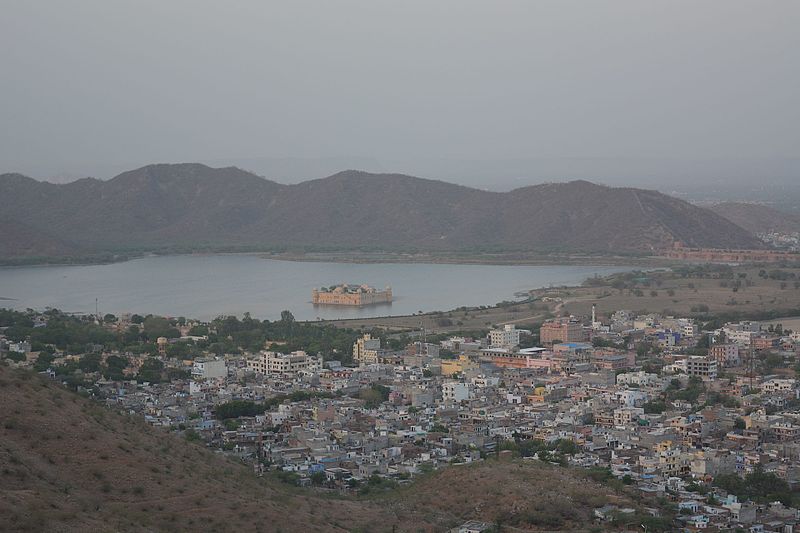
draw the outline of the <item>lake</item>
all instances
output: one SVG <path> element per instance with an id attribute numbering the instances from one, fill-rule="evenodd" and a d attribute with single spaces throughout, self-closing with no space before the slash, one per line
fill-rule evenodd
<path id="1" fill-rule="evenodd" d="M 148 257 L 115 264 L 76 266 L 37 266 L 0 268 L 0 307 L 41 310 L 50 307 L 70 312 L 93 313 L 98 299 L 100 313 L 150 313 L 167 316 L 182 316 L 207 320 L 220 315 L 250 313 L 254 317 L 273 320 L 279 318 L 282 310 L 290 310 L 298 320 L 349 318 L 410 314 L 422 311 L 448 310 L 462 306 L 490 305 L 505 300 L 515 300 L 515 293 L 552 285 L 577 285 L 590 276 L 630 270 L 621 266 L 525 266 L 404 263 L 365 264 L 283 261 L 266 259 L 253 255 L 189 255 Z M 310 301 L 312 288 L 338 283 L 369 284 L 379 288 L 392 285 L 395 300 L 392 304 L 360 308 L 313 306 Z"/>

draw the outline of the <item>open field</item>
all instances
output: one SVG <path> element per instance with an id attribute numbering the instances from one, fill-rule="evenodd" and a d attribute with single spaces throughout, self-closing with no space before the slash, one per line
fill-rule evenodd
<path id="1" fill-rule="evenodd" d="M 669 315 L 691 315 L 695 313 L 757 315 L 769 312 L 788 312 L 800 307 L 800 268 L 782 268 L 735 266 L 717 272 L 710 270 L 701 275 L 683 276 L 680 270 L 644 274 L 637 280 L 633 280 L 624 288 L 619 281 L 593 287 L 589 286 L 555 291 L 541 291 L 537 294 L 556 295 L 563 299 L 563 312 L 567 314 L 589 315 L 592 304 L 596 304 L 599 315 L 606 315 L 620 309 L 628 309 L 637 312 L 651 312 Z M 759 276 L 759 272 L 771 273 L 779 270 L 786 280 Z M 626 276 L 615 276 L 614 281 Z"/>
<path id="2" fill-rule="evenodd" d="M 628 254 L 624 255 L 600 254 L 513 252 L 420 252 L 412 253 L 368 252 L 348 250 L 323 252 L 303 251 L 268 252 L 257 255 L 268 259 L 309 262 L 358 263 L 425 263 L 458 264 L 517 265 L 622 265 L 626 266 L 639 265 L 643 267 L 662 266 L 670 261 L 662 257 L 648 256 L 641 254 Z"/>
<path id="3" fill-rule="evenodd" d="M 359 329 L 381 328 L 391 332 L 407 332 L 415 335 L 424 328 L 426 333 L 431 334 L 489 329 L 498 324 L 515 323 L 521 328 L 537 323 L 552 315 L 555 305 L 528 300 L 524 302 L 500 306 L 491 306 L 462 308 L 445 312 L 429 313 L 405 316 L 347 319 L 324 322 L 340 327 Z"/>
<path id="4" fill-rule="evenodd" d="M 523 328 L 537 324 L 550 317 L 568 314 L 589 316 L 592 304 L 596 304 L 599 316 L 606 316 L 622 308 L 643 313 L 660 313 L 668 315 L 683 315 L 734 314 L 757 317 L 764 313 L 790 313 L 800 307 L 800 268 L 794 267 L 719 266 L 677 265 L 673 269 L 630 274 L 620 274 L 604 279 L 588 280 L 583 286 L 540 289 L 531 290 L 531 300 L 507 305 L 470 308 L 400 317 L 382 317 L 331 321 L 335 326 L 360 329 L 381 328 L 393 332 L 414 332 L 424 328 L 427 333 L 445 333 L 488 329 L 499 324 L 514 323 Z"/>

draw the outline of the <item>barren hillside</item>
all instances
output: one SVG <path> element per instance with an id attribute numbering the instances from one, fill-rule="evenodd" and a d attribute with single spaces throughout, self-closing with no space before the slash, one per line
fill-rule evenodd
<path id="1" fill-rule="evenodd" d="M 611 500 L 629 505 L 629 498 L 586 478 L 582 472 L 528 461 L 489 461 L 466 467 L 452 467 L 425 477 L 409 486 L 377 496 L 361 498 L 295 488 L 268 478 L 256 478 L 249 469 L 163 430 L 150 427 L 136 417 L 118 414 L 62 388 L 36 374 L 0 367 L 0 505 L 0 530 L 5 531 L 353 531 L 440 531 L 471 519 L 499 521 L 523 530 L 588 530 L 593 508 Z"/>

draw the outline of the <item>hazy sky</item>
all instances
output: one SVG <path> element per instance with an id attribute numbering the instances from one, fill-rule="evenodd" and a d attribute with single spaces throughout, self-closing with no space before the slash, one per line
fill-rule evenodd
<path id="1" fill-rule="evenodd" d="M 413 0 L 318 1 L 84 0 L 0 0 L 0 171 L 19 171 L 37 176 L 94 174 L 154 162 L 203 161 L 244 161 L 262 158 L 365 160 L 364 166 L 401 166 L 396 170 L 424 170 L 424 160 L 489 161 L 572 158 L 717 159 L 798 157 L 800 148 L 800 1 L 705 0 L 523 1 Z"/>

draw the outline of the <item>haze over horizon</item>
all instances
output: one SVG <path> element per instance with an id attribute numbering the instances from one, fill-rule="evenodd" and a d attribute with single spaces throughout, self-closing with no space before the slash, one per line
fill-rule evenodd
<path id="1" fill-rule="evenodd" d="M 666 2 L 602 1 L 580 5 L 570 2 L 360 2 L 267 4 L 250 0 L 230 5 L 189 1 L 127 3 L 87 0 L 70 4 L 6 1 L 0 27 L 4 81 L 0 103 L 0 173 L 16 171 L 41 179 L 64 181 L 86 176 L 108 178 L 122 171 L 155 162 L 198 161 L 217 166 L 235 165 L 286 184 L 321 177 L 346 168 L 411 174 L 500 191 L 534 183 L 582 178 L 608 184 L 651 187 L 670 192 L 699 186 L 724 188 L 726 184 L 791 187 L 800 172 L 800 73 L 798 69 L 800 4 L 793 2 Z"/>

